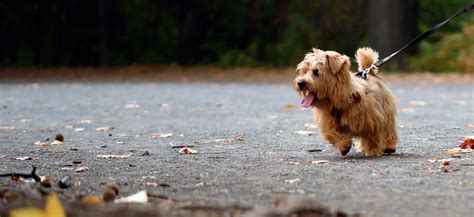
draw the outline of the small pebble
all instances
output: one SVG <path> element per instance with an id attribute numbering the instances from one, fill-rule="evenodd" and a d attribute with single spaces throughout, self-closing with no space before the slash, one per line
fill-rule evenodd
<path id="1" fill-rule="evenodd" d="M 56 134 L 55 139 L 56 140 L 63 142 L 64 142 L 64 136 L 60 133 L 58 134 Z"/>

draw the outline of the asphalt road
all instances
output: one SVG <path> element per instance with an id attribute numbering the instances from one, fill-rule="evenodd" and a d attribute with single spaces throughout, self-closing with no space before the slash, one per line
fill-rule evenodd
<path id="1" fill-rule="evenodd" d="M 365 158 L 353 150 L 345 157 L 341 157 L 317 134 L 310 136 L 294 133 L 299 130 L 318 131 L 307 127 L 312 121 L 311 111 L 301 109 L 298 105 L 300 99 L 288 84 L 125 83 L 119 84 L 1 84 L 0 89 L 0 172 L 28 172 L 32 164 L 39 166 L 38 173 L 57 179 L 69 174 L 77 185 L 64 191 L 72 197 L 94 193 L 101 193 L 107 184 L 116 184 L 124 195 L 144 189 L 172 198 L 180 203 L 267 205 L 278 194 L 295 194 L 313 198 L 332 207 L 337 207 L 349 213 L 359 213 L 369 216 L 472 216 L 474 208 L 474 154 L 460 154 L 447 166 L 448 172 L 443 172 L 439 162 L 428 162 L 431 158 L 452 158 L 441 150 L 456 148 L 465 136 L 474 135 L 474 128 L 467 125 L 474 123 L 474 89 L 472 84 L 458 84 L 424 85 L 398 83 L 389 85 L 398 100 L 399 108 L 398 121 L 400 140 L 397 154 L 378 158 Z M 62 133 L 65 138 L 64 146 L 42 147 L 31 143 L 48 138 L 53 139 L 56 133 Z M 196 155 L 179 155 L 170 143 L 177 145 L 194 145 Z M 130 157 L 122 159 L 100 159 L 96 155 L 111 154 L 123 154 L 132 153 Z M 170 138 L 153 138 L 154 133 L 174 133 Z M 0 179 L 1 187 L 17 185 L 8 179 Z M 72 170 L 82 166 L 90 167 L 90 171 L 78 173 Z M 29 155 L 34 160 L 20 161 L 11 158 Z M 97 127 L 113 127 L 111 131 L 96 132 Z M 311 164 L 310 160 L 326 160 L 325 164 Z M 231 139 L 243 134 L 245 141 Z M 321 152 L 308 152 L 309 149 L 321 149 Z M 150 154 L 142 157 L 147 150 Z"/>

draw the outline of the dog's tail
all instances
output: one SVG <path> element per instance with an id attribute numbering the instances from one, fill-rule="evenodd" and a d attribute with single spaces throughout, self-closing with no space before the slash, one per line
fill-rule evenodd
<path id="1" fill-rule="evenodd" d="M 367 47 L 363 47 L 358 49 L 355 56 L 357 60 L 358 64 L 358 70 L 361 71 L 362 71 L 368 68 L 377 61 L 378 61 L 379 56 L 378 52 L 377 52 L 372 49 Z M 375 76 L 376 76 L 377 70 L 372 70 L 368 73 Z"/>

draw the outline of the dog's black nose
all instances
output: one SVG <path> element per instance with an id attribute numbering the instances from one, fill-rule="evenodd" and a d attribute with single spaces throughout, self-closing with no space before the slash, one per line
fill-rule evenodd
<path id="1" fill-rule="evenodd" d="M 301 81 L 297 82 L 297 84 L 300 90 L 301 89 L 302 91 L 303 87 L 304 89 L 305 83 L 304 81 Z"/>

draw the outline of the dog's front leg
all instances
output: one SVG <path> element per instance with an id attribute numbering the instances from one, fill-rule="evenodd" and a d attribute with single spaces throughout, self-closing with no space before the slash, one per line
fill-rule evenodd
<path id="1" fill-rule="evenodd" d="M 342 156 L 345 156 L 350 150 L 352 146 L 352 138 L 336 131 L 337 130 L 329 130 L 327 131 L 323 131 L 322 133 L 325 139 L 331 143 L 339 152 Z"/>

